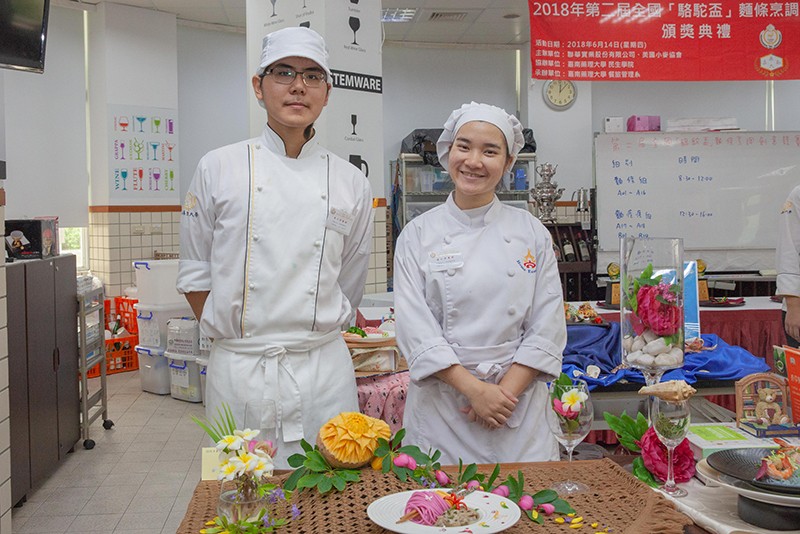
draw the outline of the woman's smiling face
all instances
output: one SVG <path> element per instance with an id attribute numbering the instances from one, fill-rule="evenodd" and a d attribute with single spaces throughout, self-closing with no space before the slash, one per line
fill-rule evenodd
<path id="1" fill-rule="evenodd" d="M 492 201 L 496 187 L 505 172 L 510 169 L 512 159 L 509 155 L 505 137 L 499 128 L 490 123 L 481 121 L 466 122 L 458 131 L 449 152 L 448 161 L 449 172 L 455 185 L 454 200 L 457 206 L 462 209 L 473 209 L 487 204 Z"/>

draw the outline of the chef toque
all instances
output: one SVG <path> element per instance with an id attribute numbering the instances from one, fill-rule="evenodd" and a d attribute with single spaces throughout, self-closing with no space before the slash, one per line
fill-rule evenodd
<path id="1" fill-rule="evenodd" d="M 282 59 L 295 56 L 309 59 L 317 63 L 326 73 L 330 81 L 331 71 L 328 63 L 329 55 L 325 42 L 321 35 L 311 29 L 303 27 L 287 27 L 268 34 L 263 40 L 261 58 L 256 75 L 261 75 L 267 67 Z"/>
<path id="2" fill-rule="evenodd" d="M 445 170 L 449 172 L 448 165 L 449 151 L 459 129 L 468 122 L 477 121 L 483 121 L 494 125 L 501 130 L 504 136 L 513 162 L 524 145 L 524 138 L 520 121 L 500 108 L 489 104 L 477 103 L 473 101 L 469 104 L 464 104 L 458 109 L 453 111 L 445 123 L 443 132 L 439 138 L 436 145 L 439 162 Z"/>

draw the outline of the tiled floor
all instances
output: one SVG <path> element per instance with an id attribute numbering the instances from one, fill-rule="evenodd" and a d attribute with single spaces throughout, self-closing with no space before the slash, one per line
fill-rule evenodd
<path id="1" fill-rule="evenodd" d="M 200 476 L 200 447 L 210 445 L 210 441 L 190 417 L 204 415 L 203 404 L 186 402 L 163 396 L 142 392 L 138 371 L 108 375 L 108 416 L 116 425 L 110 430 L 102 429 L 102 418 L 96 419 L 91 429 L 91 437 L 97 443 L 93 450 L 84 449 L 81 442 L 43 485 L 29 492 L 27 502 L 12 511 L 13 533 L 79 533 L 174 534 L 182 519 Z"/>

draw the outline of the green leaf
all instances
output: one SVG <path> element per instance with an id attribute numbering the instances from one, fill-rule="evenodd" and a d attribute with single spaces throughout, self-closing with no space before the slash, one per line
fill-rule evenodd
<path id="1" fill-rule="evenodd" d="M 401 427 L 398 431 L 392 438 L 391 443 L 391 445 L 393 449 L 403 442 L 402 441 L 406 433 L 405 429 Z"/>
<path id="2" fill-rule="evenodd" d="M 557 378 L 555 382 L 557 386 L 570 387 L 574 386 L 573 380 L 566 374 L 562 372 Z"/>
<path id="3" fill-rule="evenodd" d="M 435 463 L 441 456 L 441 451 L 437 449 L 437 450 L 434 451 L 431 457 L 431 461 Z"/>
<path id="4" fill-rule="evenodd" d="M 388 455 L 391 450 L 388 442 L 382 438 L 378 438 L 378 447 L 374 450 L 374 455 L 382 458 Z"/>
<path id="5" fill-rule="evenodd" d="M 333 486 L 339 491 L 343 491 L 345 488 L 347 483 L 342 477 L 337 474 L 335 474 L 331 479 Z"/>
<path id="6" fill-rule="evenodd" d="M 461 482 L 467 482 L 474 479 L 477 473 L 478 469 L 477 465 L 473 463 L 467 466 L 460 481 Z"/>
<path id="7" fill-rule="evenodd" d="M 549 489 L 545 489 L 538 492 L 532 496 L 536 505 L 538 505 L 546 503 L 550 503 L 554 501 L 558 498 L 558 494 L 554 491 Z"/>
<path id="8" fill-rule="evenodd" d="M 300 467 L 294 471 L 284 483 L 283 488 L 286 490 L 295 490 L 297 486 L 298 480 L 305 475 L 307 471 L 304 467 Z"/>
<path id="9" fill-rule="evenodd" d="M 301 439 L 301 446 L 306 453 L 311 453 L 314 449 L 314 447 L 308 443 L 305 439 Z"/>
<path id="10" fill-rule="evenodd" d="M 307 454 L 307 457 L 303 465 L 307 468 L 312 471 L 319 472 L 325 472 L 330 470 L 332 468 L 330 466 L 321 454 L 317 451 L 312 451 Z"/>
<path id="11" fill-rule="evenodd" d="M 287 463 L 293 468 L 298 468 L 302 466 L 306 458 L 306 456 L 302 454 L 297 453 L 292 455 L 287 459 Z"/>
<path id="12" fill-rule="evenodd" d="M 392 459 L 391 455 L 387 455 L 383 458 L 382 463 L 382 473 L 386 474 L 387 473 L 391 471 L 392 469 L 393 464 L 392 463 L 393 459 Z"/>
<path id="13" fill-rule="evenodd" d="M 524 490 L 524 476 L 521 470 L 519 470 L 518 473 L 518 478 L 519 486 L 521 490 Z"/>
<path id="14" fill-rule="evenodd" d="M 500 473 L 500 465 L 501 464 L 497 463 L 487 481 L 485 489 L 488 491 L 494 487 L 494 482 L 498 477 Z"/>
<path id="15" fill-rule="evenodd" d="M 395 471 L 395 472 L 398 477 L 402 482 L 406 482 L 408 478 L 410 471 L 409 469 L 402 467 L 397 467 Z"/>
<path id="16" fill-rule="evenodd" d="M 360 479 L 360 471 L 356 470 L 343 469 L 336 471 L 339 476 L 344 480 L 348 482 L 358 482 Z"/>
<path id="17" fill-rule="evenodd" d="M 297 485 L 298 489 L 307 488 L 312 488 L 318 486 L 321 480 L 325 478 L 325 474 L 321 473 L 310 473 L 302 477 L 299 481 Z"/>
<path id="18" fill-rule="evenodd" d="M 574 513 L 576 511 L 564 500 L 559 498 L 551 502 L 554 507 L 554 513 L 557 513 L 565 515 L 570 513 Z"/>
<path id="19" fill-rule="evenodd" d="M 331 490 L 333 484 L 332 479 L 327 476 L 323 476 L 323 477 L 316 486 L 319 492 L 324 494 Z"/>
<path id="20" fill-rule="evenodd" d="M 641 456 L 636 458 L 633 462 L 633 474 L 640 480 L 650 486 L 655 488 L 659 486 L 659 483 L 655 480 L 654 476 L 650 473 L 644 465 L 643 458 L 642 460 Z"/>

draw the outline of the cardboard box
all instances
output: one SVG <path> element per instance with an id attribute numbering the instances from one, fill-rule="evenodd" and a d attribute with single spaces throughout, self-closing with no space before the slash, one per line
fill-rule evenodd
<path id="1" fill-rule="evenodd" d="M 625 131 L 625 123 L 623 117 L 605 117 L 604 130 L 605 133 L 621 133 Z"/>
<path id="2" fill-rule="evenodd" d="M 690 447 L 693 452 L 695 460 L 698 461 L 717 451 L 738 448 L 778 448 L 778 444 L 768 438 L 758 438 L 736 427 L 735 423 L 713 423 L 691 424 L 687 436 Z"/>
<path id="3" fill-rule="evenodd" d="M 661 131 L 660 116 L 643 116 L 633 115 L 628 118 L 627 123 L 627 131 L 631 132 L 634 131 Z"/>
<path id="4" fill-rule="evenodd" d="M 786 376 L 788 380 L 788 394 L 790 402 L 791 412 L 791 421 L 795 424 L 800 423 L 800 349 L 795 349 L 784 345 L 786 372 Z"/>
<path id="5" fill-rule="evenodd" d="M 43 218 L 14 220 L 10 219 L 5 221 L 5 239 L 8 256 L 17 259 L 38 259 L 56 256 L 60 253 L 58 238 L 58 217 L 41 217 Z"/>

